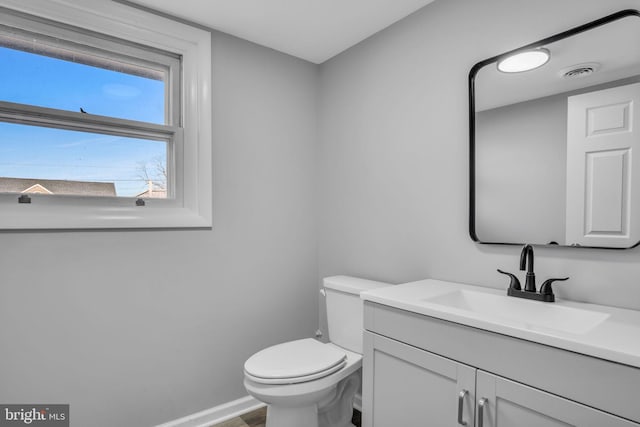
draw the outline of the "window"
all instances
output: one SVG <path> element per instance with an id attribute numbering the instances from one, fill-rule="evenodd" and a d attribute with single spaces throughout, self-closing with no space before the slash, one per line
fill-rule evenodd
<path id="1" fill-rule="evenodd" d="M 0 218 L 0 229 L 211 227 L 210 33 L 120 4 L 95 0 L 10 0 L 4 2 L 10 9 L 0 11 L 0 93 L 0 206 L 7 215 Z"/>

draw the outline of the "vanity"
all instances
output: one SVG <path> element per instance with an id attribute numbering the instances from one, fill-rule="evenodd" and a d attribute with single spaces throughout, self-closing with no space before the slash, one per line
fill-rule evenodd
<path id="1" fill-rule="evenodd" d="M 415 426 L 540 427 L 568 425 L 602 427 L 640 426 L 640 312 L 568 301 L 549 303 L 507 297 L 506 291 L 429 279 L 370 291 L 364 293 L 363 427 Z"/>

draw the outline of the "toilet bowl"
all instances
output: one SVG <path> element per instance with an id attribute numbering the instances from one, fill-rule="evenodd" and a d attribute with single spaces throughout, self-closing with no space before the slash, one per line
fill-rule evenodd
<path id="1" fill-rule="evenodd" d="M 351 426 L 352 404 L 353 398 L 359 387 L 362 356 L 329 343 L 322 343 L 313 339 L 304 339 L 274 346 L 262 351 L 271 351 L 274 355 L 280 351 L 284 352 L 282 360 L 291 360 L 291 353 L 284 353 L 290 349 L 290 344 L 297 344 L 297 355 L 300 361 L 305 361 L 304 354 L 310 354 L 325 347 L 343 355 L 342 361 L 329 358 L 319 364 L 334 364 L 334 366 L 317 369 L 309 369 L 307 373 L 293 362 L 291 378 L 284 374 L 276 378 L 265 378 L 254 374 L 266 373 L 260 370 L 260 363 L 264 362 L 261 352 L 257 353 L 245 363 L 245 376 L 244 385 L 248 392 L 257 399 L 268 404 L 267 427 L 307 426 L 312 427 L 344 427 Z M 305 368 L 312 368 L 304 362 Z"/>
<path id="2" fill-rule="evenodd" d="M 257 352 L 246 361 L 244 368 L 244 385 L 250 395 L 268 405 L 266 427 L 351 427 L 353 399 L 361 384 L 362 348 L 362 304 L 360 292 L 390 284 L 343 276 L 324 278 L 323 296 L 326 295 L 327 318 L 330 342 L 325 343 L 309 338 L 278 344 Z"/>

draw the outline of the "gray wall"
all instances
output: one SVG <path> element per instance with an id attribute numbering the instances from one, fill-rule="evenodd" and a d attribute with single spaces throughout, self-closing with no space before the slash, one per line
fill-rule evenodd
<path id="1" fill-rule="evenodd" d="M 242 365 L 248 356 L 267 345 L 313 335 L 318 321 L 315 192 L 314 176 L 316 140 L 317 66 L 219 33 L 213 33 L 213 165 L 214 193 L 213 230 L 195 231 L 3 233 L 0 257 L 0 403 L 70 403 L 72 426 L 150 426 L 218 405 L 246 395 L 242 382 Z"/>
<path id="2" fill-rule="evenodd" d="M 567 96 L 563 94 L 519 103 L 483 111 L 476 114 L 476 216 L 476 236 L 483 242 L 536 243 L 544 244 L 553 241 L 565 245 L 566 202 Z"/>
<path id="3" fill-rule="evenodd" d="M 322 65 L 320 71 L 320 110 L 319 173 L 319 276 L 349 274 L 398 283 L 430 277 L 505 289 L 508 283 L 494 269 L 517 270 L 520 248 L 473 244 L 468 234 L 468 127 L 467 78 L 469 70 L 476 62 L 624 8 L 640 8 L 639 0 L 586 1 L 582 0 L 437 0 L 421 10 Z M 558 296 L 577 300 L 640 309 L 640 249 L 620 251 L 541 248 L 536 250 L 536 269 L 540 278 L 571 276 L 571 280 L 557 287 Z"/>

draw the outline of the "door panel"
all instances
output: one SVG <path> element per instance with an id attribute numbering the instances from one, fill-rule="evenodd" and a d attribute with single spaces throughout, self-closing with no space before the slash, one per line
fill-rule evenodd
<path id="1" fill-rule="evenodd" d="M 585 230 L 587 236 L 596 236 L 600 234 L 606 234 L 620 236 L 626 236 L 629 232 L 628 228 L 629 224 L 628 199 L 626 195 L 630 184 L 628 173 L 630 166 L 630 149 L 613 150 L 591 153 L 587 153 L 586 160 L 586 173 Z"/>
<path id="2" fill-rule="evenodd" d="M 476 426 L 489 427 L 564 427 L 568 426 L 583 427 L 630 427 L 639 425 L 631 422 L 574 402 L 503 378 L 478 370 L 477 375 L 477 399 L 488 399 L 483 411 L 477 410 L 478 416 Z"/>
<path id="3" fill-rule="evenodd" d="M 558 427 L 565 427 L 572 425 L 552 418 L 539 412 L 530 409 L 524 406 L 516 404 L 508 400 L 498 399 L 496 403 L 496 411 L 499 415 L 499 426 L 523 426 Z"/>

